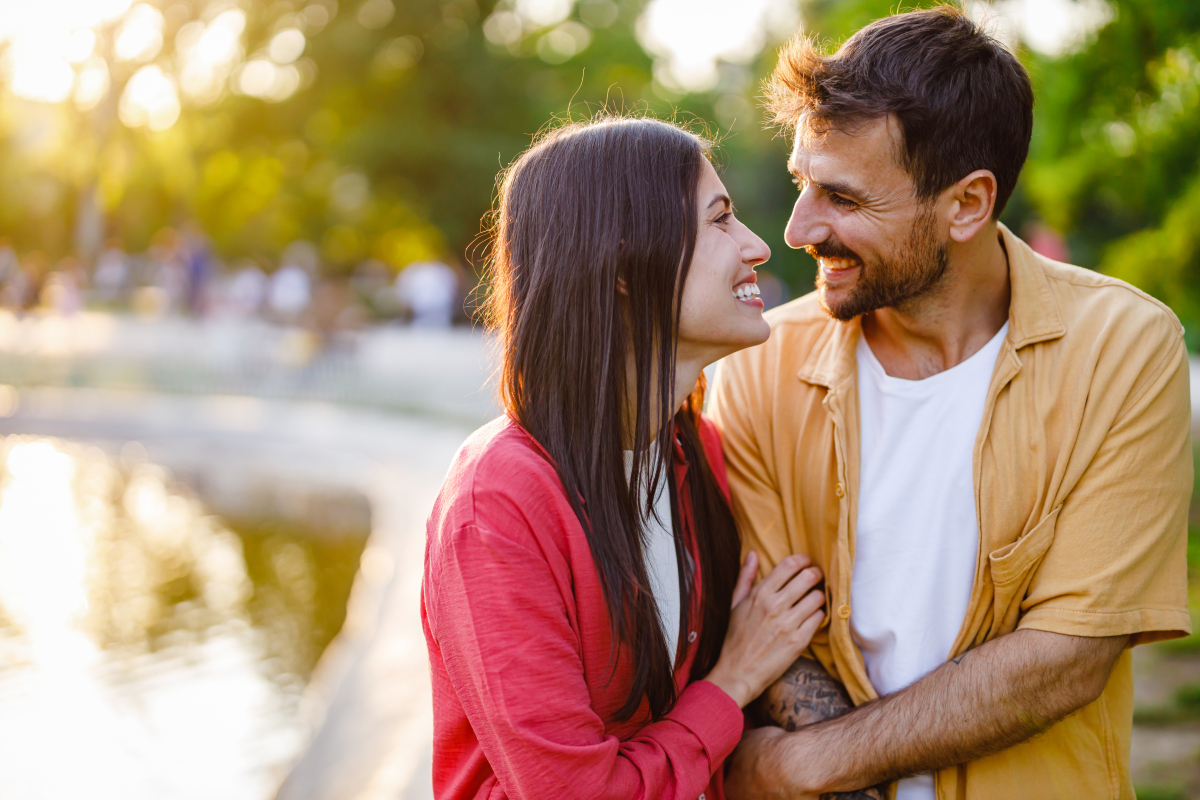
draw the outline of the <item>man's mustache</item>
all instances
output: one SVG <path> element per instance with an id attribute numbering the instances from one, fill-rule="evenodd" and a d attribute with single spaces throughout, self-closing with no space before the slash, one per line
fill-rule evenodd
<path id="1" fill-rule="evenodd" d="M 838 243 L 828 241 L 809 245 L 802 248 L 814 258 L 831 258 L 852 259 L 862 263 L 862 259 L 853 251 Z"/>

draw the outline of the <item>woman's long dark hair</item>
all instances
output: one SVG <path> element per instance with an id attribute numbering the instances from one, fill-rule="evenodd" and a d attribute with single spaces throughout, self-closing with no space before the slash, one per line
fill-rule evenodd
<path id="1" fill-rule="evenodd" d="M 682 409 L 671 408 L 681 297 L 698 234 L 697 189 L 709 146 L 700 137 L 657 119 L 605 117 L 561 127 L 542 137 L 501 176 L 489 263 L 488 317 L 503 339 L 501 398 L 508 412 L 552 457 L 571 504 L 586 533 L 605 595 L 616 649 L 629 646 L 635 671 L 631 691 L 616 719 L 629 719 L 646 696 L 652 718 L 662 717 L 675 703 L 674 654 L 668 653 L 643 557 L 647 524 L 661 480 L 668 480 L 681 591 L 681 643 L 690 629 L 696 583 L 679 519 L 672 463 L 676 436 L 690 465 L 686 479 L 701 574 L 701 635 L 691 677 L 702 678 L 717 662 L 726 632 L 741 553 L 733 517 L 705 456 L 697 426 L 704 388 L 703 375 Z M 626 420 L 627 353 L 634 353 L 636 413 Z M 627 481 L 622 434 L 633 442 L 633 470 Z M 652 419 L 672 421 L 651 431 Z"/>

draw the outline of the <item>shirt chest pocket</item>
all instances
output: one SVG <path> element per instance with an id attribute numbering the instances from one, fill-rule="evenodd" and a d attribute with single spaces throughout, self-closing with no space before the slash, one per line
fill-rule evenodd
<path id="1" fill-rule="evenodd" d="M 1057 520 L 1062 507 L 1058 505 L 1031 530 L 1016 541 L 989 553 L 989 567 L 994 588 L 993 619 L 988 639 L 1011 632 L 1016 629 L 1021 603 L 1027 592 L 1033 575 L 1053 540 Z"/>

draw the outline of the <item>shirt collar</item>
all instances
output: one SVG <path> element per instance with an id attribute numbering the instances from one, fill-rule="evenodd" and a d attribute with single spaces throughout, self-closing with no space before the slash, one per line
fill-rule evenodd
<path id="1" fill-rule="evenodd" d="M 1008 261 L 1011 291 L 1007 340 L 1017 349 L 1035 343 L 1061 337 L 1066 331 L 1050 288 L 1040 256 L 1000 222 L 998 228 Z M 832 389 L 855 376 L 857 365 L 855 354 L 861 331 L 861 316 L 847 322 L 839 322 L 830 318 L 823 333 L 798 373 L 800 380 Z"/>

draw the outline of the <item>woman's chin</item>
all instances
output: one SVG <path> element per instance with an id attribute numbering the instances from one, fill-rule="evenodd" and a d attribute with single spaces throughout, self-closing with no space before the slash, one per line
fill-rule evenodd
<path id="1" fill-rule="evenodd" d="M 768 340 L 771 330 L 769 324 L 764 320 L 760 319 L 758 325 L 751 325 L 739 326 L 738 331 L 729 331 L 727 336 L 722 336 L 716 341 L 711 340 L 707 343 L 705 363 L 713 363 L 727 356 L 744 349 L 762 344 Z"/>

